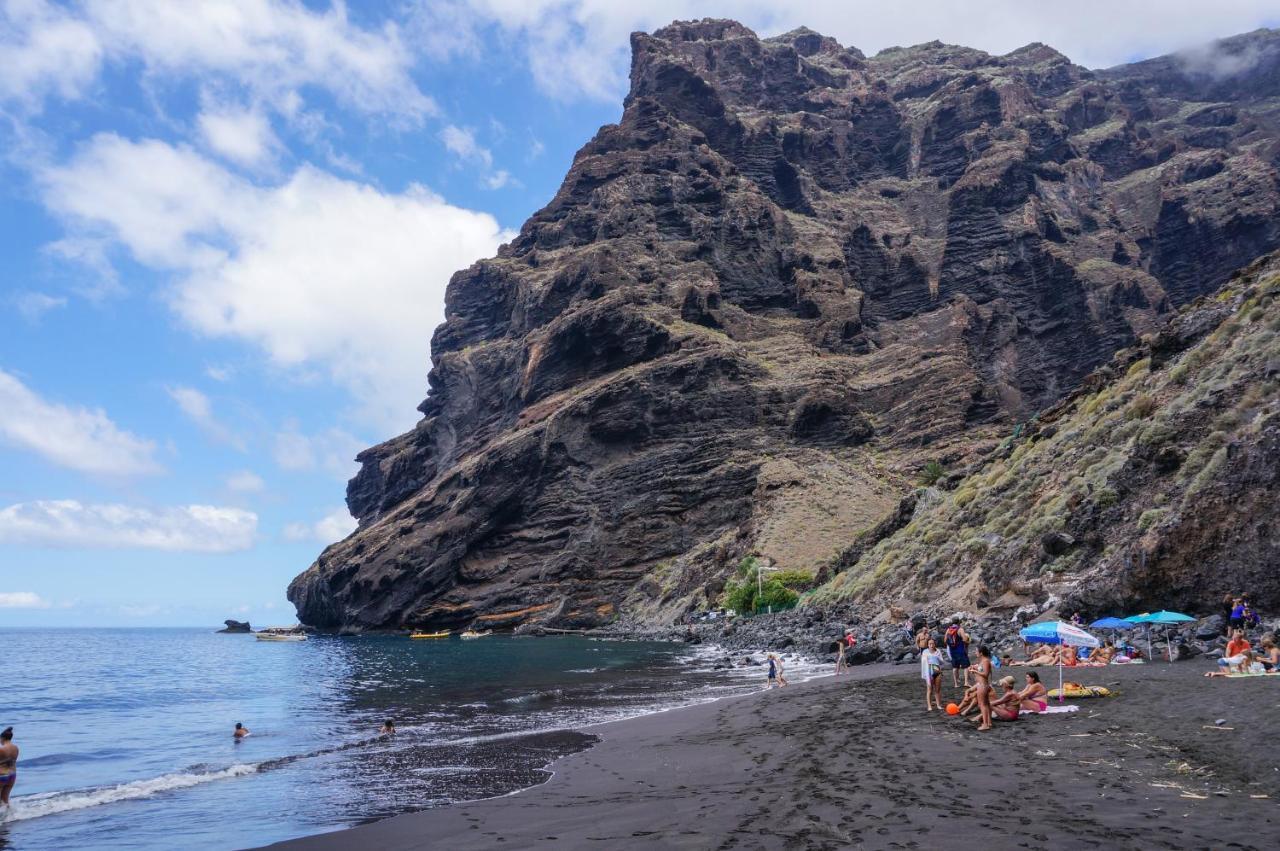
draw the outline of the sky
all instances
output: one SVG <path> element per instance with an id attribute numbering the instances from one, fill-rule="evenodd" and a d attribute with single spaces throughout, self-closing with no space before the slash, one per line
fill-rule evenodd
<path id="1" fill-rule="evenodd" d="M 627 4 L 604 0 L 392 0 L 355 3 L 285 0 L 0 0 L 0 626 L 214 626 L 229 617 L 266 625 L 294 622 L 285 587 L 324 547 L 354 529 L 343 498 L 357 452 L 412 427 L 426 389 L 430 336 L 443 317 L 443 293 L 451 274 L 494 251 L 554 195 L 578 148 L 620 113 L 629 61 L 628 34 L 680 19 L 732 16 L 768 36 L 803 24 L 866 52 L 938 39 L 1002 53 L 1036 40 L 1052 44 L 1082 65 L 1102 67 L 1184 49 L 1220 37 L 1280 23 L 1280 2 L 1078 2 L 1071 4 L 737 0 Z"/>

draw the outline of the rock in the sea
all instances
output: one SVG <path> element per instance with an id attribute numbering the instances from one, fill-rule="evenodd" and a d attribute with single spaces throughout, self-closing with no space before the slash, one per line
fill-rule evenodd
<path id="1" fill-rule="evenodd" d="M 225 628 L 216 631 L 219 633 L 250 633 L 252 630 L 249 622 L 241 622 L 230 619 L 224 620 Z"/>
<path id="2" fill-rule="evenodd" d="M 746 556 L 806 574 L 843 569 L 856 538 L 858 573 L 881 537 L 919 528 L 880 521 L 927 506 L 902 502 L 922 476 L 931 476 L 948 502 L 975 496 L 963 472 L 995 451 L 1009 459 L 1028 442 L 1080 438 L 1044 414 L 1094 370 L 1280 240 L 1275 66 L 1256 62 L 1220 80 L 1189 75 L 1176 57 L 1094 72 L 1039 44 L 1000 56 L 935 42 L 868 56 L 803 30 L 764 39 L 734 21 L 701 20 L 634 35 L 630 90 L 620 117 L 580 149 L 558 193 L 497 254 L 455 274 L 446 291 L 446 322 L 435 331 L 422 420 L 410 431 L 364 451 L 347 499 L 360 528 L 322 553 L 288 588 L 302 622 L 325 628 L 596 626 L 626 615 L 665 623 L 718 598 Z M 1265 423 L 1255 443 L 1189 456 L 1172 472 L 1160 451 L 1093 462 L 1091 475 L 1036 504 L 1054 508 L 1035 529 L 1088 540 L 1068 526 L 1123 512 L 1133 531 L 1126 546 L 1109 548 L 1113 576 L 1142 577 L 1141 548 L 1183 517 L 1172 507 L 1121 505 L 1126 484 L 1174 481 L 1222 450 L 1232 468 L 1269 445 Z M 1098 546 L 1021 550 L 1003 539 L 1019 532 L 990 505 L 991 515 L 962 538 L 934 538 L 893 590 L 971 576 L 985 589 L 1026 577 L 1001 566 L 1028 554 L 1049 579 L 1068 574 Z M 1126 440 L 1160 446 L 1161 434 L 1140 432 L 1161 398 L 1133 399 L 1124 388 L 1089 412 L 1095 421 L 1124 417 Z M 1197 329 L 1162 336 L 1141 369 L 1168 370 Z M 1273 55 L 1280 35 L 1262 30 L 1224 43 L 1237 54 Z M 1215 535 L 1195 536 L 1185 522 L 1186 565 L 1203 563 Z M 1225 385 L 1198 398 L 1224 412 L 1237 393 Z M 1193 515 L 1221 517 L 1217 503 L 1198 500 Z M 1249 517 L 1271 516 L 1265 505 L 1249 505 Z M 956 606 L 996 600 L 982 592 Z"/>

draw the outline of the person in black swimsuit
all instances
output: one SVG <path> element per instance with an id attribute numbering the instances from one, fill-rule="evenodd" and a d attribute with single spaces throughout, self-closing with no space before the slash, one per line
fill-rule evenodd
<path id="1" fill-rule="evenodd" d="M 19 755 L 19 748 L 13 744 L 13 727 L 8 727 L 0 733 L 0 806 L 8 808 L 10 795 L 17 778 L 16 766 Z"/>

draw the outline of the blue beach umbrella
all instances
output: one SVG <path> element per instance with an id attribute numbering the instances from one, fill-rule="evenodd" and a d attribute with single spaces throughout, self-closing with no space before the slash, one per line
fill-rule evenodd
<path id="1" fill-rule="evenodd" d="M 1135 628 L 1136 624 L 1129 620 L 1112 617 L 1104 617 L 1089 624 L 1090 628 L 1097 629 L 1125 630 Z"/>
<path id="2" fill-rule="evenodd" d="M 1150 631 L 1150 624 L 1164 625 L 1196 621 L 1195 618 L 1185 614 L 1166 610 L 1162 610 L 1154 613 L 1142 613 L 1125 619 L 1135 624 L 1143 624 L 1147 626 L 1149 649 L 1149 656 L 1152 655 L 1152 645 Z M 1172 663 L 1172 651 L 1170 643 L 1168 650 L 1168 660 Z"/>
<path id="3" fill-rule="evenodd" d="M 1095 648 L 1099 647 L 1101 642 L 1094 636 L 1074 625 L 1060 621 L 1047 621 L 1030 625 L 1019 632 L 1025 642 Z M 1063 701 L 1063 666 L 1059 655 L 1059 702 Z"/>

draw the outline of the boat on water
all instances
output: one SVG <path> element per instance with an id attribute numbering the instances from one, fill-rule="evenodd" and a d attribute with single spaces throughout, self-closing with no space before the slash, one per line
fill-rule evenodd
<path id="1" fill-rule="evenodd" d="M 451 635 L 450 631 L 446 630 L 444 631 L 434 632 L 430 633 L 416 632 L 411 633 L 409 637 L 412 639 L 442 639 L 447 638 Z"/>
<path id="2" fill-rule="evenodd" d="M 255 635 L 256 639 L 260 641 L 293 642 L 306 640 L 306 634 L 298 627 L 269 627 L 258 631 Z"/>
<path id="3" fill-rule="evenodd" d="M 482 632 L 471 630 L 467 630 L 461 633 L 461 638 L 466 639 L 475 639 L 485 637 L 492 634 L 492 630 L 487 630 Z"/>

